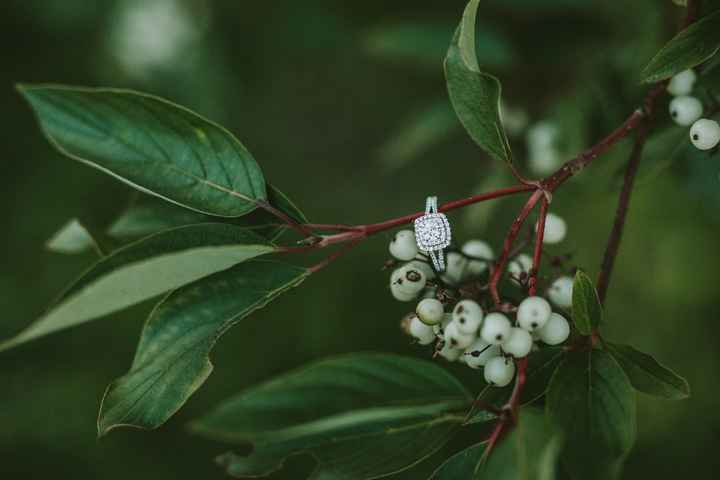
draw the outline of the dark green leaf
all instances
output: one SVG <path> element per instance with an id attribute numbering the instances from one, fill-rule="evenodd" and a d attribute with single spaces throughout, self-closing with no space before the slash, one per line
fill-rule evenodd
<path id="1" fill-rule="evenodd" d="M 480 71 L 475 51 L 475 18 L 479 0 L 472 0 L 466 7 L 463 18 L 450 46 L 445 61 L 445 70 L 448 90 L 452 104 L 461 122 L 475 142 L 494 158 L 511 164 L 512 158 L 508 141 L 500 119 L 499 107 L 500 109 L 501 85 L 497 78 Z"/>
<path id="2" fill-rule="evenodd" d="M 631 450 L 636 434 L 636 409 L 635 394 L 629 380 L 619 365 L 608 353 L 601 350 L 593 349 L 589 351 L 568 353 L 553 377 L 546 398 L 547 417 L 563 434 L 566 444 L 563 454 L 563 459 L 574 478 L 604 478 L 609 464 L 615 469 L 617 464 Z"/>
<path id="3" fill-rule="evenodd" d="M 287 290 L 300 284 L 310 274 L 307 269 L 272 261 L 251 260 L 178 289 L 160 302 L 149 318 L 143 330 L 134 361 L 129 373 L 110 384 L 103 399 L 98 420 L 98 435 L 104 435 L 116 427 L 127 426 L 151 429 L 159 426 L 169 419 L 206 380 L 213 368 L 208 356 L 219 337 L 245 317 L 268 303 Z"/>
<path id="4" fill-rule="evenodd" d="M 17 336 L 0 344 L 0 351 L 10 348 L 36 338 L 104 316 L 157 296 L 186 284 L 254 257 L 272 252 L 276 248 L 266 240 L 243 228 L 224 224 L 199 224 L 168 230 L 146 238 L 117 250 L 99 261 L 76 280 L 49 311 Z"/>
<path id="5" fill-rule="evenodd" d="M 159 232 L 171 228 L 193 224 L 217 221 L 215 217 L 209 216 L 168 203 L 154 197 L 143 196 L 134 203 L 112 223 L 108 230 L 108 235 L 114 238 L 123 239 L 137 238 Z M 276 240 L 285 229 L 279 225 L 280 220 L 276 217 L 262 209 L 258 209 L 240 218 L 229 219 L 228 223 L 252 229 L 254 233 L 262 236 L 272 241 Z M 267 184 L 268 201 L 275 207 L 301 223 L 308 223 L 307 219 L 291 200 L 273 185 Z"/>
<path id="6" fill-rule="evenodd" d="M 479 443 L 463 450 L 457 453 L 444 462 L 432 475 L 429 480 L 461 480 L 472 479 L 485 450 L 485 443 Z"/>
<path id="7" fill-rule="evenodd" d="M 237 217 L 255 210 L 257 201 L 266 199 L 265 183 L 261 170 L 247 149 L 225 129 L 184 108 L 159 98 L 126 90 L 77 88 L 57 86 L 20 86 L 19 90 L 31 104 L 48 139 L 61 153 L 105 172 L 138 189 L 202 213 L 224 217 Z"/>
<path id="8" fill-rule="evenodd" d="M 475 477 L 456 477 L 467 478 L 499 480 L 555 480 L 555 475 L 557 460 L 562 445 L 560 436 L 546 423 L 545 416 L 541 410 L 530 408 L 520 409 L 520 416 L 518 424 L 513 431 L 498 444 L 485 463 L 479 465 Z"/>
<path id="9" fill-rule="evenodd" d="M 46 243 L 46 248 L 50 251 L 65 254 L 77 254 L 89 251 L 94 251 L 102 256 L 102 251 L 98 243 L 87 226 L 82 223 L 79 219 L 75 218 L 69 221 L 58 230 Z"/>
<path id="10" fill-rule="evenodd" d="M 584 335 L 590 335 L 599 325 L 602 319 L 602 307 L 599 300 L 597 292 L 591 279 L 583 272 L 578 270 L 575 276 L 573 287 L 572 304 L 572 316 L 575 324 L 579 332 Z"/>
<path id="11" fill-rule="evenodd" d="M 659 81 L 670 77 L 684 70 L 695 67 L 715 55 L 720 47 L 720 9 L 694 23 L 679 33 L 669 42 L 665 45 L 643 70 L 644 82 L 650 83 Z"/>
<path id="12" fill-rule="evenodd" d="M 429 362 L 384 354 L 357 354 L 321 361 L 250 389 L 221 405 L 216 411 L 191 426 L 195 432 L 217 440 L 240 445 L 252 444 L 254 448 L 249 457 L 231 453 L 218 458 L 231 476 L 264 476 L 281 467 L 287 456 L 302 452 L 312 454 L 318 463 L 312 479 L 357 480 L 375 478 L 403 470 L 433 453 L 449 439 L 460 425 L 471 399 L 468 393 L 458 381 L 443 369 Z"/>
<path id="13" fill-rule="evenodd" d="M 546 394 L 549 383 L 557 368 L 564 358 L 565 350 L 561 347 L 544 347 L 537 351 L 530 354 L 528 358 L 528 365 L 526 375 L 526 382 L 521 397 L 521 404 L 527 404 L 535 401 Z"/>
<path id="14" fill-rule="evenodd" d="M 670 399 L 684 399 L 690 396 L 690 388 L 686 380 L 662 365 L 652 357 L 637 350 L 630 346 L 617 344 L 607 343 L 606 347 L 608 351 L 624 370 L 634 388 L 640 392 Z"/>

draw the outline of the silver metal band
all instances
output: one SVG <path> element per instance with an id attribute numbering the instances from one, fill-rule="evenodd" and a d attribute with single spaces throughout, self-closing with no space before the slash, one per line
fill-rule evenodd
<path id="1" fill-rule="evenodd" d="M 445 266 L 444 251 L 441 249 L 429 252 L 429 255 L 432 261 L 436 271 L 441 272 L 445 271 Z"/>
<path id="2" fill-rule="evenodd" d="M 426 206 L 425 213 L 427 214 L 438 213 L 437 206 L 437 196 L 429 196 L 426 200 Z"/>

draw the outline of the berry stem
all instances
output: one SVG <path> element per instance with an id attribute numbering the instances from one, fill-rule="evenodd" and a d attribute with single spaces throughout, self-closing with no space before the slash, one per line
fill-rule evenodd
<path id="1" fill-rule="evenodd" d="M 530 296 L 535 296 L 537 289 L 537 278 L 540 267 L 543 250 L 543 244 L 545 225 L 549 203 L 547 196 L 543 196 L 541 203 L 537 222 L 535 242 L 533 258 L 533 263 L 528 282 L 528 292 Z"/>
<path id="2" fill-rule="evenodd" d="M 614 223 L 607 242 L 597 283 L 598 295 L 601 303 L 605 302 L 608 288 L 614 265 L 619 249 L 625 224 L 634 183 L 642 155 L 643 150 L 647 137 L 647 127 L 643 125 L 638 130 L 635 138 L 635 142 L 627 165 L 615 215 Z"/>
<path id="3" fill-rule="evenodd" d="M 520 232 L 522 226 L 530 213 L 539 200 L 545 196 L 545 192 L 540 189 L 536 189 L 527 201 L 514 221 L 504 241 L 502 253 L 498 260 L 495 263 L 489 283 L 489 287 L 494 303 L 500 307 L 501 301 L 498 289 L 498 284 L 503 274 L 505 266 L 508 262 L 511 249 L 515 240 Z"/>

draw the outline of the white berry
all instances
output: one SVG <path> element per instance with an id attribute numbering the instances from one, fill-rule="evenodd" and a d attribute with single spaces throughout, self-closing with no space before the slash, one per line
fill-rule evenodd
<path id="1" fill-rule="evenodd" d="M 690 137 L 691 141 L 695 147 L 701 150 L 708 150 L 713 148 L 720 143 L 720 125 L 714 120 L 702 118 L 696 121 L 690 129 Z"/>
<path id="2" fill-rule="evenodd" d="M 433 330 L 436 336 L 441 339 L 444 339 L 445 329 L 449 324 L 452 320 L 451 314 L 445 314 L 442 320 L 439 324 L 433 325 Z"/>
<path id="3" fill-rule="evenodd" d="M 434 298 L 425 298 L 419 302 L 416 308 L 416 312 L 420 320 L 427 325 L 434 325 L 440 323 L 444 316 L 444 306 L 440 301 Z"/>
<path id="4" fill-rule="evenodd" d="M 469 334 L 461 332 L 458 327 L 459 326 L 456 322 L 452 321 L 445 327 L 444 334 L 444 339 L 451 347 L 456 348 L 465 349 L 471 345 L 475 340 L 476 338 L 474 334 Z"/>
<path id="5" fill-rule="evenodd" d="M 463 245 L 461 251 L 470 258 L 467 265 L 467 273 L 470 275 L 480 275 L 486 271 L 490 262 L 494 259 L 494 253 L 491 247 L 486 242 L 479 240 L 470 240 Z"/>
<path id="6" fill-rule="evenodd" d="M 430 264 L 426 261 L 416 259 L 409 262 L 404 265 L 409 268 L 413 268 L 419 270 L 423 272 L 428 280 L 434 279 L 436 277 L 436 273 Z"/>
<path id="7" fill-rule="evenodd" d="M 561 154 L 555 147 L 548 147 L 544 148 L 528 149 L 528 163 L 533 172 L 543 175 L 551 173 L 561 166 L 563 158 Z"/>
<path id="8" fill-rule="evenodd" d="M 467 299 L 459 302 L 458 303 L 453 310 L 453 320 L 458 326 L 459 331 L 462 333 L 475 335 L 480 327 L 483 319 L 483 311 L 479 304 L 472 300 Z"/>
<path id="9" fill-rule="evenodd" d="M 484 370 L 484 376 L 487 383 L 499 387 L 503 387 L 509 384 L 513 379 L 515 372 L 515 365 L 512 360 L 501 357 L 495 357 L 487 361 Z"/>
<path id="10" fill-rule="evenodd" d="M 547 295 L 554 304 L 561 308 L 569 308 L 572 306 L 573 278 L 567 276 L 563 276 L 558 278 L 552 283 L 547 292 Z"/>
<path id="11" fill-rule="evenodd" d="M 417 340 L 419 344 L 423 345 L 427 345 L 431 343 L 435 340 L 435 335 L 431 326 L 425 324 L 416 316 L 414 316 L 410 323 L 409 330 L 410 335 Z"/>
<path id="12" fill-rule="evenodd" d="M 517 322 L 520 327 L 528 331 L 533 331 L 544 326 L 550 318 L 552 311 L 551 307 L 548 301 L 541 297 L 537 296 L 526 297 L 519 305 L 517 312 Z"/>
<path id="13" fill-rule="evenodd" d="M 474 343 L 467 348 L 464 353 L 465 363 L 470 367 L 476 369 L 485 365 L 491 358 L 499 356 L 501 353 L 499 346 L 490 344 L 481 339 L 477 339 Z"/>
<path id="14" fill-rule="evenodd" d="M 697 98 L 690 96 L 680 96 L 674 98 L 669 105 L 669 111 L 672 118 L 676 124 L 683 126 L 690 126 L 702 116 L 703 110 L 703 105 Z"/>
<path id="15" fill-rule="evenodd" d="M 543 243 L 549 244 L 553 244 L 561 242 L 565 238 L 567 231 L 566 221 L 557 215 L 550 213 L 546 215 Z M 537 232 L 537 223 L 535 229 Z"/>
<path id="16" fill-rule="evenodd" d="M 532 349 L 533 343 L 531 335 L 525 330 L 521 328 L 512 328 L 512 329 L 508 337 L 501 347 L 503 351 L 517 358 L 522 358 L 528 355 Z"/>
<path id="17" fill-rule="evenodd" d="M 570 327 L 568 321 L 561 315 L 556 313 L 552 313 L 551 317 L 547 323 L 538 331 L 540 341 L 549 345 L 557 345 L 563 342 L 568 338 L 570 331 Z"/>
<path id="18" fill-rule="evenodd" d="M 391 293 L 397 300 L 405 302 L 414 300 L 421 291 L 425 288 L 426 282 L 426 277 L 420 270 L 406 266 L 395 269 L 391 276 Z"/>
<path id="19" fill-rule="evenodd" d="M 522 273 L 528 274 L 531 268 L 533 263 L 532 259 L 529 255 L 525 254 L 520 254 L 513 260 L 509 262 L 507 270 L 513 280 L 517 283 L 517 280 L 521 278 Z"/>
<path id="20" fill-rule="evenodd" d="M 402 230 L 397 232 L 389 245 L 389 253 L 395 258 L 402 261 L 408 261 L 414 259 L 418 253 L 418 249 L 414 232 L 410 230 Z"/>
<path id="21" fill-rule="evenodd" d="M 455 361 L 459 359 L 463 352 L 463 350 L 459 348 L 452 347 L 448 342 L 444 342 L 442 349 L 438 351 L 438 355 L 444 358 L 449 361 Z"/>
<path id="22" fill-rule="evenodd" d="M 692 91 L 697 78 L 696 74 L 692 69 L 688 69 L 681 72 L 672 77 L 667 87 L 667 91 L 673 96 L 688 95 Z"/>
<path id="23" fill-rule="evenodd" d="M 502 344 L 506 339 L 509 334 L 512 327 L 510 321 L 504 314 L 494 312 L 487 315 L 484 320 L 480 331 L 480 335 L 483 340 L 489 344 L 498 345 Z"/>
<path id="24" fill-rule="evenodd" d="M 467 271 L 468 259 L 463 255 L 457 252 L 448 252 L 446 260 L 446 269 L 442 277 L 445 282 L 453 285 L 457 285 L 465 278 Z"/>
<path id="25" fill-rule="evenodd" d="M 557 126 L 547 121 L 542 121 L 529 128 L 527 134 L 527 146 L 529 151 L 553 148 L 559 133 Z"/>

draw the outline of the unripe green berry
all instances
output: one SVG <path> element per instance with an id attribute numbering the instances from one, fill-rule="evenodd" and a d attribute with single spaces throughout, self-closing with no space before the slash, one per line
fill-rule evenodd
<path id="1" fill-rule="evenodd" d="M 415 258 L 418 253 L 418 249 L 414 232 L 410 230 L 401 230 L 396 233 L 389 245 L 389 253 L 395 258 L 402 261 L 409 261 Z"/>
<path id="2" fill-rule="evenodd" d="M 512 360 L 502 357 L 495 357 L 487 361 L 484 370 L 484 377 L 487 383 L 499 387 L 503 387 L 509 384 L 512 380 L 515 374 L 515 365 Z"/>
<path id="3" fill-rule="evenodd" d="M 416 308 L 416 312 L 420 320 L 427 325 L 434 325 L 440 323 L 444 316 L 444 306 L 440 301 L 434 298 L 425 298 L 419 302 Z"/>
<path id="4" fill-rule="evenodd" d="M 519 305 L 517 312 L 517 322 L 520 327 L 528 331 L 533 331 L 543 327 L 550 318 L 552 311 L 550 304 L 544 298 L 536 296 L 526 297 Z"/>

